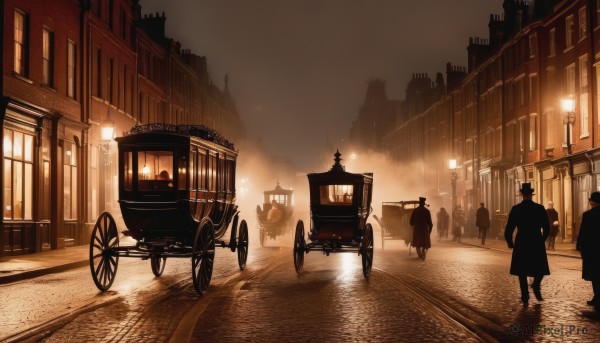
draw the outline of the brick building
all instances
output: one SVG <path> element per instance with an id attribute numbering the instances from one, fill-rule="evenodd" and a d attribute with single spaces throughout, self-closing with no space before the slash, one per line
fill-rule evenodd
<path id="1" fill-rule="evenodd" d="M 403 114 L 399 115 L 393 130 L 382 139 L 382 150 L 401 163 L 421 162 L 426 167 L 419 170 L 422 180 L 426 180 L 428 198 L 438 199 L 438 206 L 447 206 L 451 200 L 465 209 L 476 208 L 479 202 L 485 202 L 488 208 L 502 216 L 520 199 L 518 190 L 522 182 L 532 182 L 536 191 L 535 200 L 544 204 L 553 199 L 560 216 L 562 238 L 569 241 L 576 239 L 581 213 L 587 209 L 587 200 L 592 191 L 600 190 L 599 112 L 600 75 L 598 71 L 600 51 L 600 8 L 598 0 L 566 0 L 536 1 L 504 0 L 503 15 L 490 14 L 488 38 L 470 37 L 467 50 L 468 64 L 466 69 L 448 64 L 446 70 L 446 83 L 442 92 L 415 113 L 406 112 L 406 104 L 422 101 L 422 92 L 434 92 L 435 83 L 418 93 L 407 92 Z M 561 105 L 561 99 L 575 99 L 575 109 L 567 114 Z M 452 172 L 457 174 L 454 200 L 450 191 Z M 449 169 L 448 160 L 456 159 L 459 166 L 454 170 Z M 368 121 L 369 114 L 361 113 L 364 122 Z M 495 234 L 502 233 L 497 225 Z"/>
<path id="2" fill-rule="evenodd" d="M 222 91 L 213 85 L 208 74 L 206 59 L 181 48 L 179 43 L 164 36 L 165 15 L 142 16 L 139 0 L 5 0 L 2 7 L 3 27 L 2 62 L 3 60 L 1 120 L 3 137 L 2 190 L 3 219 L 0 228 L 0 255 L 15 255 L 88 243 L 90 230 L 99 214 L 104 210 L 119 213 L 116 188 L 117 162 L 115 137 L 137 124 L 160 122 L 175 124 L 203 124 L 223 131 L 234 143 L 243 137 L 243 124 L 227 87 Z"/>

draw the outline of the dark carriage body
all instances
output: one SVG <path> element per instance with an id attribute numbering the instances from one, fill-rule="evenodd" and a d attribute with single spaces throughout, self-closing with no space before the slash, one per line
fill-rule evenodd
<path id="1" fill-rule="evenodd" d="M 373 248 L 373 237 L 372 226 L 366 222 L 372 210 L 371 207 L 373 180 L 373 173 L 348 173 L 340 163 L 340 154 L 336 151 L 335 158 L 335 163 L 329 171 L 321 173 L 308 173 L 310 200 L 311 227 L 308 233 L 308 243 L 304 239 L 304 227 L 302 221 L 297 222 L 294 252 L 295 266 L 298 273 L 302 269 L 303 259 L 303 253 L 315 249 L 320 249 L 327 255 L 333 252 L 357 252 L 363 256 L 363 274 L 368 277 L 372 266 Z"/>
<path id="2" fill-rule="evenodd" d="M 216 239 L 223 236 L 237 208 L 235 204 L 235 170 L 237 153 L 231 144 L 223 140 L 206 140 L 207 132 L 198 127 L 185 126 L 154 125 L 135 128 L 123 137 L 117 138 L 119 153 L 119 202 L 124 220 L 130 236 L 139 241 L 149 242 L 156 241 L 171 241 L 189 245 L 193 240 L 199 222 L 204 218 L 210 218 L 214 226 Z"/>
<path id="3" fill-rule="evenodd" d="M 115 277 L 119 257 L 136 257 L 150 260 L 152 271 L 158 278 L 163 272 L 167 258 L 191 258 L 194 288 L 203 295 L 211 281 L 216 246 L 237 250 L 240 270 L 245 269 L 248 247 L 248 225 L 243 219 L 238 228 L 238 212 L 235 203 L 235 178 L 237 153 L 232 144 L 215 131 L 202 126 L 180 126 L 165 124 L 151 124 L 135 127 L 118 139 L 118 167 L 119 203 L 126 229 L 122 232 L 136 241 L 135 245 L 119 246 L 118 230 L 113 216 L 106 211 L 100 215 L 93 229 L 90 244 L 90 267 L 95 284 L 102 291 L 109 289 Z M 229 242 L 220 239 L 226 232 L 232 221 Z"/>
<path id="4" fill-rule="evenodd" d="M 411 245 L 413 236 L 413 229 L 410 223 L 410 217 L 413 211 L 419 204 L 418 200 L 412 201 L 388 202 L 382 202 L 382 219 L 377 219 L 381 227 L 382 250 L 384 248 L 385 240 L 403 240 L 407 246 Z"/>
<path id="5" fill-rule="evenodd" d="M 287 233 L 292 229 L 294 218 L 293 189 L 282 188 L 278 182 L 274 189 L 268 190 L 263 193 L 264 196 L 262 208 L 257 204 L 257 221 L 260 233 L 260 243 L 263 244 L 266 237 L 273 239 L 280 235 Z M 275 221 L 268 221 L 268 214 L 272 207 L 272 201 L 276 201 L 282 213 L 280 218 Z"/>

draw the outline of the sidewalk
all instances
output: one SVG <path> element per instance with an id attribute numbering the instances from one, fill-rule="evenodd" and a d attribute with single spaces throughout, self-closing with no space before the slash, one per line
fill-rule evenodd
<path id="1" fill-rule="evenodd" d="M 475 246 L 490 249 L 509 252 L 513 250 L 508 248 L 506 241 L 498 239 L 486 239 L 485 245 L 481 245 L 480 239 L 475 238 L 461 238 L 461 244 Z M 567 242 L 559 242 L 557 237 L 554 250 L 546 250 L 547 255 L 555 255 L 574 258 L 581 258 L 580 252 L 575 249 L 575 243 Z"/>
<path id="2" fill-rule="evenodd" d="M 89 245 L 78 246 L 24 255 L 0 257 L 0 284 L 5 284 L 52 273 L 61 272 L 70 269 L 88 265 L 89 253 Z"/>

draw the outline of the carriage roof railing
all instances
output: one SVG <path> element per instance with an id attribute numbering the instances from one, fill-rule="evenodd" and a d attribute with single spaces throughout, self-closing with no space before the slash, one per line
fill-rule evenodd
<path id="1" fill-rule="evenodd" d="M 204 125 L 178 125 L 162 123 L 152 123 L 154 124 L 136 125 L 130 130 L 123 133 L 123 136 L 146 133 L 170 133 L 191 136 L 198 137 L 202 139 L 216 143 L 224 147 L 234 150 L 234 144 L 228 140 L 222 135 L 219 132 Z"/>

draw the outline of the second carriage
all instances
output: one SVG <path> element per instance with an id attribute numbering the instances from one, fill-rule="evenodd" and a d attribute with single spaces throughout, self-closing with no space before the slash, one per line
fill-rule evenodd
<path id="1" fill-rule="evenodd" d="M 293 251 L 295 268 L 298 273 L 302 272 L 305 254 L 316 249 L 326 255 L 331 253 L 346 252 L 357 253 L 362 256 L 363 276 L 369 277 L 373 261 L 373 232 L 372 225 L 367 222 L 371 209 L 373 174 L 369 173 L 358 174 L 346 172 L 341 162 L 339 150 L 335 155 L 335 163 L 329 172 L 308 174 L 310 193 L 310 204 L 311 226 L 306 238 L 302 219 L 297 222 L 295 234 Z"/>
<path id="2" fill-rule="evenodd" d="M 120 257 L 133 257 L 150 260 L 152 271 L 156 277 L 162 275 L 167 258 L 191 258 L 193 285 L 199 293 L 204 294 L 211 281 L 216 247 L 220 246 L 237 252 L 239 270 L 245 269 L 248 251 L 248 229 L 245 219 L 239 223 L 239 212 L 235 200 L 235 177 L 237 152 L 232 144 L 217 132 L 202 126 L 180 126 L 164 124 L 136 126 L 122 137 L 118 137 L 118 169 L 119 203 L 126 229 L 122 233 L 135 241 L 134 245 L 120 246 L 116 222 L 108 211 L 100 215 L 92 232 L 89 257 L 91 271 L 94 283 L 102 291 L 108 290 L 114 281 Z M 231 228 L 228 242 L 222 239 L 231 223 Z"/>
<path id="3" fill-rule="evenodd" d="M 284 235 L 292 231 L 294 216 L 293 190 L 282 188 L 278 182 L 274 189 L 270 190 L 264 191 L 264 202 L 262 208 L 257 204 L 257 221 L 259 232 L 259 237 L 260 245 L 263 246 L 267 238 L 274 240 L 279 236 Z"/>
<path id="4" fill-rule="evenodd" d="M 409 200 L 411 201 L 389 202 L 382 202 L 382 217 L 380 218 L 374 215 L 375 220 L 377 221 L 381 229 L 381 239 L 382 251 L 385 247 L 385 241 L 390 240 L 403 240 L 405 244 L 409 249 L 409 256 L 411 253 L 411 249 L 413 237 L 413 228 L 410 224 L 410 218 L 413 211 L 419 204 L 419 200 Z"/>

